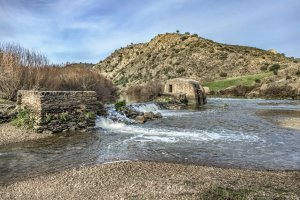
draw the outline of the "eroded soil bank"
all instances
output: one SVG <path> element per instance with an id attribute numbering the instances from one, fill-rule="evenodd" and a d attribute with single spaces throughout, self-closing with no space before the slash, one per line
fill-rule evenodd
<path id="1" fill-rule="evenodd" d="M 300 172 L 285 172 L 255 171 L 232 169 L 227 169 L 179 164 L 148 162 L 120 162 L 70 170 L 47 175 L 15 183 L 11 185 L 0 187 L 0 198 L 3 199 L 105 199 L 118 199 L 122 198 L 129 199 L 232 199 L 274 199 L 278 198 L 283 199 L 299 199 L 300 195 Z"/>

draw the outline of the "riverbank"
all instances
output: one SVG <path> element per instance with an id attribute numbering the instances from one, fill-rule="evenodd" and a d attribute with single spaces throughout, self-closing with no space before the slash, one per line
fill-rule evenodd
<path id="1" fill-rule="evenodd" d="M 39 134 L 33 131 L 34 130 L 29 130 L 24 128 L 13 126 L 13 125 L 9 123 L 5 123 L 1 124 L 0 122 L 0 146 L 3 145 L 11 144 L 12 143 L 23 142 L 27 141 L 36 140 L 48 137 L 52 136 L 50 135 L 52 134 Z"/>
<path id="2" fill-rule="evenodd" d="M 259 116 L 281 127 L 286 128 L 295 129 L 300 130 L 300 111 L 296 110 L 263 110 L 265 111 L 260 111 L 256 113 Z"/>
<path id="3" fill-rule="evenodd" d="M 298 118 L 293 118 L 285 119 L 279 122 L 279 126 L 286 128 L 290 128 L 300 130 L 300 117 Z"/>
<path id="4" fill-rule="evenodd" d="M 234 169 L 226 169 L 181 164 L 146 162 L 120 162 L 70 170 L 43 176 L 15 183 L 11 185 L 0 188 L 0 198 L 3 199 L 119 199 L 123 198 L 128 199 L 247 199 L 254 199 L 258 198 L 269 199 L 281 198 L 286 199 L 299 199 L 300 177 L 300 172 L 280 172 L 254 171 Z"/>

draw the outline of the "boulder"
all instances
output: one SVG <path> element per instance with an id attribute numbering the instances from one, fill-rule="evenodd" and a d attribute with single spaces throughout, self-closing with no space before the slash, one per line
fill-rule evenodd
<path id="1" fill-rule="evenodd" d="M 136 111 L 127 107 L 124 107 L 123 111 L 122 111 L 124 115 L 125 113 L 126 117 L 131 118 L 129 119 L 134 119 L 138 116 L 142 116 L 143 114 L 143 113 Z"/>
<path id="2" fill-rule="evenodd" d="M 208 87 L 203 87 L 203 88 L 205 92 L 205 94 L 209 95 L 210 93 L 210 88 Z"/>
<path id="3" fill-rule="evenodd" d="M 159 119 L 157 118 L 162 118 L 162 114 L 158 112 L 154 114 L 154 118 Z"/>
<path id="4" fill-rule="evenodd" d="M 146 122 L 147 121 L 156 120 L 154 119 L 162 118 L 162 117 L 161 113 L 145 112 L 146 113 L 142 113 L 142 115 L 139 115 L 134 118 L 136 122 L 141 124 Z"/>
<path id="5" fill-rule="evenodd" d="M 154 114 L 153 112 L 145 112 L 144 115 L 145 120 L 149 121 L 147 120 L 153 120 L 155 115 Z"/>
<path id="6" fill-rule="evenodd" d="M 137 116 L 135 119 L 136 122 L 142 124 L 146 122 L 146 120 L 144 116 Z"/>

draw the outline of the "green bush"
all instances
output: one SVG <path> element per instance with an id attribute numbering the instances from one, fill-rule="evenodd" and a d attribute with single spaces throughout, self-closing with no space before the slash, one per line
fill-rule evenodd
<path id="1" fill-rule="evenodd" d="M 188 37 L 188 36 L 183 36 L 182 35 L 181 40 L 184 41 L 189 38 Z"/>
<path id="2" fill-rule="evenodd" d="M 220 75 L 220 77 L 227 77 L 228 76 L 227 73 L 223 72 L 221 72 Z"/>
<path id="3" fill-rule="evenodd" d="M 44 121 L 47 123 L 51 122 L 54 118 L 55 120 L 55 116 L 51 114 L 46 113 L 45 118 L 44 116 Z"/>
<path id="4" fill-rule="evenodd" d="M 261 81 L 261 80 L 257 78 L 253 81 L 255 81 L 255 83 L 260 83 Z"/>
<path id="5" fill-rule="evenodd" d="M 179 74 L 181 74 L 185 72 L 185 69 L 182 67 L 178 69 L 175 71 Z"/>
<path id="6" fill-rule="evenodd" d="M 35 122 L 35 118 L 33 114 L 32 110 L 26 107 L 19 109 L 16 118 L 11 122 L 15 125 L 19 127 L 24 127 L 29 129 L 33 129 Z"/>
<path id="7" fill-rule="evenodd" d="M 93 112 L 87 112 L 85 115 L 85 119 L 87 120 L 92 119 L 96 117 L 96 114 Z"/>
<path id="8" fill-rule="evenodd" d="M 175 54 L 176 53 L 179 53 L 180 51 L 180 49 L 174 49 Z"/>
<path id="9" fill-rule="evenodd" d="M 69 113 L 67 112 L 63 112 L 59 114 L 58 119 L 61 121 L 65 122 L 69 120 Z"/>
<path id="10" fill-rule="evenodd" d="M 119 111 L 126 106 L 126 102 L 124 99 L 123 101 L 119 101 L 116 103 L 115 104 L 115 108 L 118 112 Z"/>
<path id="11" fill-rule="evenodd" d="M 287 77 L 286 75 L 286 80 L 292 79 L 292 77 L 288 75 Z"/>
<path id="12" fill-rule="evenodd" d="M 269 69 L 269 71 L 274 71 L 272 72 L 277 71 L 280 69 L 280 65 L 279 64 L 276 64 L 272 65 Z"/>
<path id="13" fill-rule="evenodd" d="M 267 66 L 263 66 L 259 68 L 261 69 L 259 70 L 263 71 L 267 71 L 268 67 Z"/>
<path id="14" fill-rule="evenodd" d="M 175 65 L 180 65 L 181 63 L 182 62 L 178 61 L 173 64 Z"/>

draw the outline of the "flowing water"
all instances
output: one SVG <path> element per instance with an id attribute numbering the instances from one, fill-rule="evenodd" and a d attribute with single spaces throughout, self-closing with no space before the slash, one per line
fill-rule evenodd
<path id="1" fill-rule="evenodd" d="M 208 99 L 208 104 L 196 110 L 186 110 L 176 111 L 164 110 L 155 104 L 135 104 L 130 107 L 142 112 L 149 111 L 160 112 L 164 118 L 142 124 L 134 124 L 124 116 L 116 113 L 112 106 L 107 106 L 109 113 L 107 118 L 101 117 L 97 118 L 97 130 L 92 133 L 84 133 L 72 134 L 67 136 L 61 135 L 37 141 L 9 145 L 0 147 L 0 184 L 6 184 L 22 178 L 80 166 L 112 162 L 123 160 L 145 160 L 195 164 L 212 166 L 257 169 L 284 170 L 300 170 L 300 130 L 283 128 L 276 125 L 276 121 L 284 119 L 296 113 L 294 117 L 298 117 L 300 124 L 300 102 L 285 100 L 260 100 L 220 99 Z M 261 111 L 265 115 L 258 115 Z M 119 118 L 119 122 L 112 121 Z"/>

